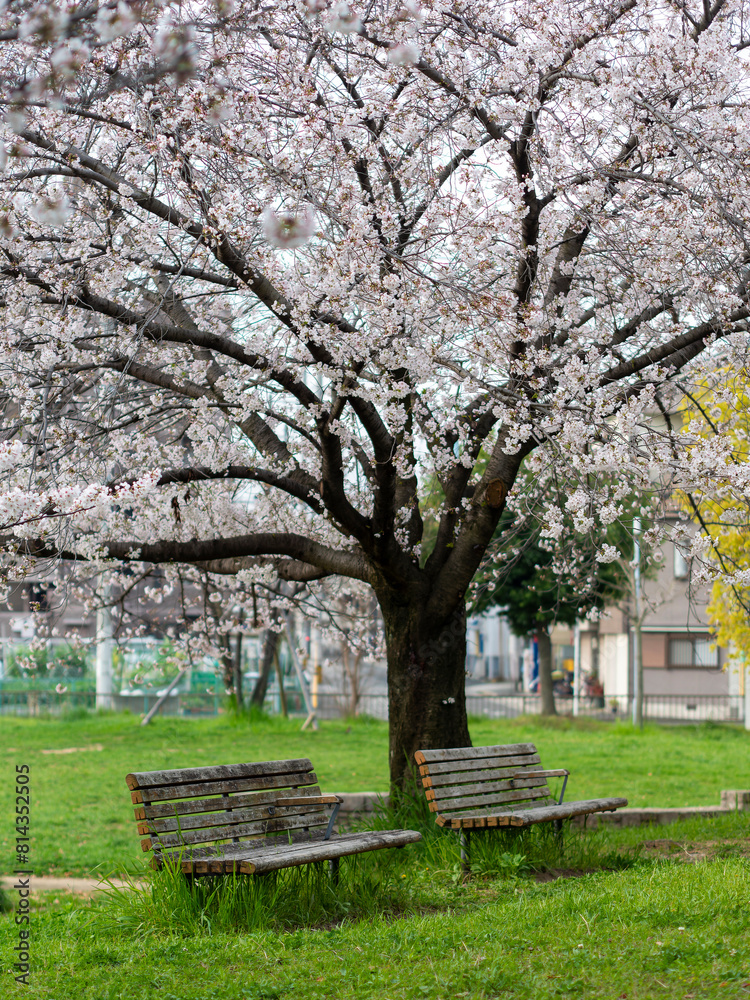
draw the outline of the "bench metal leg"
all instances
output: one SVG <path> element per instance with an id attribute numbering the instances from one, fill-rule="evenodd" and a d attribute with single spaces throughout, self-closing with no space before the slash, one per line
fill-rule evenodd
<path id="1" fill-rule="evenodd" d="M 335 803 L 328 823 L 326 832 L 324 836 L 324 840 L 329 840 L 335 824 L 341 805 L 341 801 Z"/>
<path id="2" fill-rule="evenodd" d="M 555 837 L 559 848 L 562 852 L 563 842 L 563 821 L 560 819 L 553 821 L 553 824 L 555 832 Z"/>
<path id="3" fill-rule="evenodd" d="M 336 858 L 337 859 L 330 859 L 328 864 L 331 883 L 334 888 L 338 886 L 339 882 L 339 867 L 340 859 Z"/>
<path id="4" fill-rule="evenodd" d="M 468 830 L 461 828 L 459 831 L 460 857 L 461 861 L 461 869 L 462 875 L 467 879 L 470 875 L 470 835 Z"/>

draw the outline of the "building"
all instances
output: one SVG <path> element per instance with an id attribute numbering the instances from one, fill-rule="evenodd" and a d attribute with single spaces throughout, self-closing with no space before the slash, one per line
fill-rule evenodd
<path id="1" fill-rule="evenodd" d="M 701 699 L 705 705 L 713 697 L 722 702 L 722 717 L 730 718 L 739 708 L 745 685 L 739 671 L 728 663 L 728 653 L 713 642 L 706 614 L 708 592 L 692 584 L 690 563 L 680 546 L 669 540 L 663 544 L 658 572 L 642 583 L 644 613 L 641 628 L 644 693 L 656 715 L 690 718 L 692 698 Z M 599 678 L 607 709 L 627 713 L 634 690 L 634 631 L 627 600 L 622 605 L 609 607 L 598 622 L 580 622 L 580 654 L 581 694 L 598 690 L 587 682 Z M 467 628 L 467 679 L 470 684 L 492 681 L 512 682 L 517 691 L 529 689 L 523 674 L 531 674 L 529 649 L 532 637 L 514 637 L 499 610 L 495 608 L 469 620 Z M 573 671 L 575 652 L 575 629 L 556 625 L 551 632 L 555 677 L 563 677 Z M 679 711 L 671 712 L 672 699 L 680 699 Z"/>
<path id="2" fill-rule="evenodd" d="M 644 580 L 642 585 L 644 613 L 641 628 L 644 695 L 649 696 L 704 696 L 740 694 L 740 680 L 736 671 L 726 670 L 728 653 L 713 642 L 706 614 L 708 592 L 692 584 L 690 563 L 680 546 L 671 541 L 663 543 L 660 567 L 654 578 Z M 598 623 L 581 623 L 581 671 L 583 676 L 597 672 L 607 698 L 620 698 L 633 693 L 634 649 L 634 631 L 627 607 L 611 607 Z"/>

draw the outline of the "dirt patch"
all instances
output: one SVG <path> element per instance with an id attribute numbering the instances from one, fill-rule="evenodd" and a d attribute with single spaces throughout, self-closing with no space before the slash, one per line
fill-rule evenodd
<path id="1" fill-rule="evenodd" d="M 72 747 L 53 749 L 41 749 L 39 753 L 46 755 L 62 755 L 80 752 L 99 751 L 104 751 L 104 746 L 100 744 L 95 744 L 90 746 L 80 747 Z"/>
<path id="2" fill-rule="evenodd" d="M 140 887 L 144 883 L 138 882 L 132 883 L 114 878 L 109 883 L 96 879 L 69 877 L 43 876 L 32 876 L 30 886 L 32 893 L 37 892 L 63 892 L 89 896 L 98 891 L 114 888 L 128 889 L 132 884 Z M 12 892 L 16 878 L 9 876 L 3 876 L 0 880 L 0 884 L 3 888 Z"/>
<path id="3" fill-rule="evenodd" d="M 746 839 L 729 839 L 692 842 L 683 842 L 669 839 L 645 840 L 631 849 L 641 857 L 695 863 L 714 860 L 725 857 L 750 857 L 750 842 Z"/>
<path id="4" fill-rule="evenodd" d="M 583 870 L 568 868 L 556 868 L 533 873 L 533 879 L 538 883 L 547 883 L 561 879 L 581 877 L 594 871 L 596 869 L 587 869 Z"/>
<path id="5" fill-rule="evenodd" d="M 623 852 L 645 860 L 666 860 L 674 862 L 697 864 L 732 857 L 741 857 L 750 858 L 750 839 L 745 838 L 698 841 L 681 841 L 664 838 L 643 841 Z M 603 868 L 599 867 L 582 869 L 562 868 L 553 868 L 543 871 L 533 872 L 531 878 L 538 883 L 549 883 L 560 879 L 577 878 L 596 871 L 613 870 L 605 861 Z M 620 866 L 614 865 L 615 870 Z"/>

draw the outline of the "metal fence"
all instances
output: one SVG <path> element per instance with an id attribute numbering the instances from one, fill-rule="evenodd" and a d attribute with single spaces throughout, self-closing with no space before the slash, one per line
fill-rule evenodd
<path id="1" fill-rule="evenodd" d="M 744 697 L 731 695 L 671 695 L 645 695 L 644 700 L 644 718 L 648 721 L 679 723 L 703 722 L 744 723 Z M 93 710 L 97 706 L 94 690 L 68 690 L 60 693 L 52 689 L 10 690 L 0 686 L 0 713 L 24 716 L 56 715 L 78 710 Z M 470 716 L 501 719 L 540 714 L 540 696 L 531 694 L 473 695 L 467 693 L 467 711 Z M 193 717 L 217 715 L 226 710 L 226 699 L 215 693 L 175 693 L 166 699 L 161 714 Z M 603 720 L 631 719 L 632 701 L 631 696 L 608 696 L 604 698 L 580 698 L 578 715 Z M 317 696 L 317 714 L 320 719 L 341 718 L 351 714 L 351 696 L 341 693 L 322 691 Z M 157 697 L 155 693 L 114 695 L 114 710 L 131 712 L 136 715 L 146 714 L 153 706 Z M 360 695 L 356 714 L 383 720 L 388 719 L 388 700 L 385 692 Z M 306 714 L 300 691 L 288 691 L 286 699 L 288 712 L 294 716 Z M 556 708 L 560 715 L 573 715 L 573 698 L 556 696 Z M 271 714 L 280 714 L 282 707 L 278 692 L 271 692 L 264 707 Z"/>
<path id="2" fill-rule="evenodd" d="M 731 695 L 670 695 L 644 695 L 644 718 L 649 721 L 685 723 L 710 721 L 740 723 L 744 721 L 744 697 Z M 467 712 L 469 716 L 499 719 L 541 714 L 541 701 L 539 696 L 533 694 L 473 695 L 467 691 Z M 578 715 L 603 720 L 631 719 L 633 697 L 625 695 L 602 698 L 579 698 Z M 334 718 L 346 714 L 349 701 L 342 695 L 322 693 L 318 696 L 319 706 L 318 713 L 321 718 Z M 365 694 L 359 699 L 358 714 L 384 719 L 388 717 L 387 694 Z M 556 696 L 556 708 L 559 715 L 573 715 L 573 697 Z"/>
<path id="3" fill-rule="evenodd" d="M 58 693 L 53 689 L 16 690 L 0 688 L 0 714 L 25 716 L 56 715 L 79 709 L 92 710 L 96 707 L 96 693 L 90 690 L 76 691 L 69 690 L 63 693 Z"/>
<path id="4" fill-rule="evenodd" d="M 730 695 L 703 695 L 661 694 L 644 696 L 643 713 L 645 720 L 665 722 L 744 722 L 744 697 Z M 504 718 L 532 714 L 539 714 L 541 709 L 539 696 L 523 695 L 489 696 L 467 696 L 467 710 L 469 715 L 494 718 Z M 602 720 L 631 719 L 633 705 L 632 696 L 622 695 L 603 698 L 579 698 L 578 715 Z M 556 696 L 556 708 L 559 715 L 574 715 L 573 698 Z"/>

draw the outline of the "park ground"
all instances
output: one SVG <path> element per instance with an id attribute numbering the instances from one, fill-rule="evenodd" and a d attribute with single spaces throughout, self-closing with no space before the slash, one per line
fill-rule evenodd
<path id="1" fill-rule="evenodd" d="M 259 880 L 199 885 L 192 895 L 181 881 L 160 876 L 138 891 L 112 889 L 87 899 L 61 893 L 35 893 L 32 902 L 29 986 L 14 983 L 13 948 L 19 939 L 13 911 L 0 916 L 0 995 L 92 1000 L 269 1000 L 494 997 L 750 998 L 750 813 L 740 813 L 658 827 L 566 832 L 562 849 L 553 836 L 538 828 L 527 835 L 497 833 L 477 846 L 471 882 L 460 880 L 456 838 L 437 827 L 419 803 L 408 812 L 375 820 L 422 830 L 423 842 L 400 851 L 378 852 L 342 864 L 342 883 L 334 893 L 323 870 L 297 870 Z M 4 777 L 0 791 L 0 843 L 6 872 L 13 868 L 13 772 L 16 764 L 29 764 L 33 798 L 31 866 L 36 875 L 142 875 L 144 864 L 124 777 L 130 771 L 286 757 L 311 757 L 324 791 L 387 790 L 387 726 L 365 719 L 322 723 L 318 732 L 300 731 L 297 719 L 158 719 L 146 729 L 131 715 L 80 715 L 59 719 L 2 719 L 0 737 Z M 750 734 L 730 726 L 645 727 L 566 720 L 474 720 L 471 727 L 474 744 L 535 741 L 545 766 L 571 769 L 566 799 L 623 794 L 633 806 L 717 805 L 723 788 L 750 788 Z"/>

